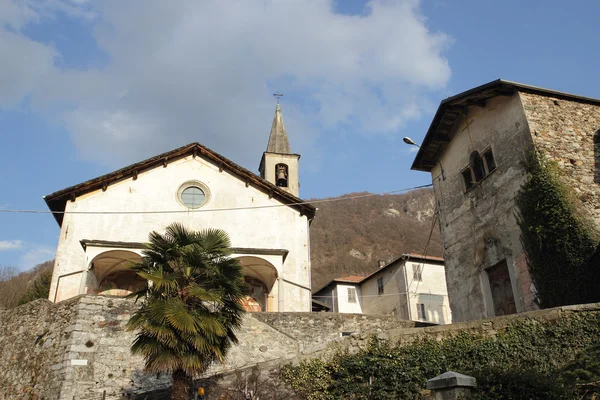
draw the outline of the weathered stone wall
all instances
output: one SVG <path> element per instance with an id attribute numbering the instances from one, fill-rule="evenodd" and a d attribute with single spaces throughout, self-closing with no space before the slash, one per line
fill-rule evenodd
<path id="1" fill-rule="evenodd" d="M 329 343 L 342 337 L 342 333 L 347 335 L 358 333 L 378 333 L 390 329 L 401 329 L 414 327 L 414 322 L 401 320 L 393 316 L 378 316 L 357 314 L 323 313 L 261 313 L 251 314 L 254 318 L 296 340 L 301 347 L 299 349 L 300 353 L 309 354 L 323 348 Z"/>
<path id="2" fill-rule="evenodd" d="M 61 385 L 64 380 L 65 370 L 64 356 L 70 344 L 74 327 L 72 323 L 76 314 L 77 300 L 66 301 L 58 308 L 48 300 L 38 300 L 14 309 L 0 311 L 0 399 L 57 399 Z"/>
<path id="3" fill-rule="evenodd" d="M 569 314 L 584 312 L 600 313 L 600 303 L 567 306 L 533 311 L 492 318 L 446 325 L 418 328 L 393 329 L 377 334 L 378 339 L 385 340 L 395 345 L 402 346 L 424 338 L 439 340 L 457 335 L 458 333 L 467 331 L 486 337 L 493 337 L 500 331 L 517 321 L 530 319 L 541 322 L 554 320 L 562 318 Z M 339 341 L 330 343 L 325 349 L 308 355 L 302 355 L 298 360 L 317 358 L 328 359 L 342 351 L 352 354 L 367 348 L 372 335 L 362 333 L 343 338 Z"/>
<path id="4" fill-rule="evenodd" d="M 523 251 L 520 241 L 520 231 L 515 216 L 515 198 L 526 177 L 525 162 L 528 151 L 532 148 L 532 140 L 519 96 L 515 94 L 511 96 L 499 96 L 490 100 L 484 107 L 470 106 L 463 119 L 453 127 L 453 138 L 439 160 L 444 169 L 444 180 L 438 165 L 432 172 L 433 180 L 440 216 L 440 229 L 444 245 L 444 253 L 448 291 L 453 321 L 469 321 L 494 316 L 495 314 L 487 270 L 503 260 L 507 263 L 517 311 L 521 312 L 535 309 L 531 287 L 531 281 L 526 265 L 523 261 Z M 475 151 L 482 152 L 488 148 L 492 150 L 497 168 L 466 192 L 461 171 L 469 165 L 471 152 Z"/>
<path id="5" fill-rule="evenodd" d="M 296 364 L 304 360 L 317 358 L 327 360 L 341 353 L 353 354 L 368 348 L 373 333 L 359 333 L 328 343 L 323 349 L 307 354 L 302 354 L 292 360 L 277 361 L 258 364 L 254 367 L 232 373 L 215 375 L 208 379 L 200 380 L 195 384 L 206 388 L 207 400 L 227 399 L 232 400 L 243 400 L 244 389 L 254 390 L 261 400 L 295 399 L 294 395 L 280 378 L 280 372 L 283 365 L 289 363 Z M 568 317 L 575 313 L 583 312 L 600 314 L 600 303 L 560 307 L 551 309 L 533 311 L 488 319 L 423 328 L 401 328 L 385 330 L 377 334 L 378 339 L 390 342 L 393 346 L 402 346 L 424 338 L 442 340 L 466 331 L 486 337 L 492 337 L 509 326 L 519 321 L 528 320 L 534 320 L 542 323 Z M 157 393 L 148 400 L 169 400 L 167 392 Z"/>
<path id="6" fill-rule="evenodd" d="M 556 162 L 564 173 L 564 178 L 568 186 L 572 189 L 583 206 L 593 217 L 596 223 L 600 226 L 600 158 L 600 106 L 525 93 L 520 94 L 535 146 Z"/>
<path id="7" fill-rule="evenodd" d="M 0 331 L 0 399 L 91 399 L 100 399 L 105 391 L 107 399 L 116 399 L 166 388 L 170 385 L 170 376 L 144 373 L 142 357 L 133 357 L 129 350 L 136 334 L 126 330 L 126 323 L 137 307 L 132 300 L 99 296 L 81 296 L 55 304 L 45 300 L 39 300 L 11 310 L 0 311 L 1 322 Z M 380 333 L 387 329 L 396 329 L 415 326 L 412 322 L 402 321 L 386 316 L 341 315 L 329 313 L 260 313 L 245 315 L 242 329 L 238 333 L 239 344 L 232 348 L 224 364 L 213 366 L 205 375 L 225 374 L 259 364 L 272 363 L 276 365 L 325 348 L 326 344 L 341 338 L 341 332 L 366 333 Z"/>

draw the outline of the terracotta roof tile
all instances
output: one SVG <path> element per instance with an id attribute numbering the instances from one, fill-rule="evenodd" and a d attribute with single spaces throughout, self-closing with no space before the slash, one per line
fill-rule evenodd
<path id="1" fill-rule="evenodd" d="M 347 282 L 358 283 L 362 281 L 365 277 L 361 276 L 353 275 L 349 275 L 351 276 L 342 277 L 333 279 L 333 281 L 338 282 Z"/>

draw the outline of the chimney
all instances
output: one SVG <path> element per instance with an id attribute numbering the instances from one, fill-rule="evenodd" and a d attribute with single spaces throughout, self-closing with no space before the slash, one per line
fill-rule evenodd
<path id="1" fill-rule="evenodd" d="M 386 262 L 383 260 L 379 260 L 378 262 L 379 268 L 381 268 L 385 266 Z"/>

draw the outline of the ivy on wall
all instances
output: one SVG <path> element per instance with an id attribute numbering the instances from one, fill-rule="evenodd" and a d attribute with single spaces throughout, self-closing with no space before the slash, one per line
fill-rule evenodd
<path id="1" fill-rule="evenodd" d="M 575 199 L 560 177 L 561 173 L 557 165 L 539 152 L 531 152 L 527 164 L 528 178 L 517 197 L 518 219 L 521 232 L 521 240 L 527 256 L 529 271 L 537 291 L 536 301 L 543 308 L 600 301 L 597 279 L 600 278 L 598 265 L 590 260 L 597 246 L 597 236 L 590 224 L 577 209 Z"/>
<path id="2" fill-rule="evenodd" d="M 600 342 L 600 313 L 596 312 L 565 313 L 561 318 L 550 321 L 537 321 L 532 319 L 518 320 L 492 337 L 473 331 L 463 331 L 446 339 L 424 338 L 405 346 L 392 346 L 389 342 L 372 339 L 367 349 L 353 355 L 341 353 L 328 362 L 316 359 L 305 361 L 296 366 L 287 366 L 282 372 L 282 377 L 301 397 L 309 400 L 350 399 L 416 399 L 422 396 L 427 380 L 449 370 L 455 371 L 473 376 L 478 380 L 478 387 L 474 397 L 484 399 L 568 399 L 581 397 L 575 390 L 576 381 L 561 379 L 562 368 L 574 359 L 578 352 Z"/>

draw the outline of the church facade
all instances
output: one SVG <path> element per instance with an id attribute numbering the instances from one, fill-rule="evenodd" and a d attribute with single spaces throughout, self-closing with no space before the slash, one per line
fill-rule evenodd
<path id="1" fill-rule="evenodd" d="M 239 259 L 251 292 L 246 305 L 250 311 L 311 311 L 311 275 L 309 237 L 309 227 L 316 209 L 298 198 L 298 164 L 300 156 L 291 152 L 279 105 L 277 105 L 268 145 L 260 164 L 260 177 L 197 142 L 156 156 L 102 176 L 59 191 L 44 198 L 61 228 L 49 296 L 49 300 L 56 302 L 82 294 L 125 295 L 147 283 L 130 270 L 131 263 L 139 261 L 150 231 L 163 232 L 170 223 L 177 222 L 190 229 L 218 228 L 228 232 L 233 248 L 232 257 Z"/>

